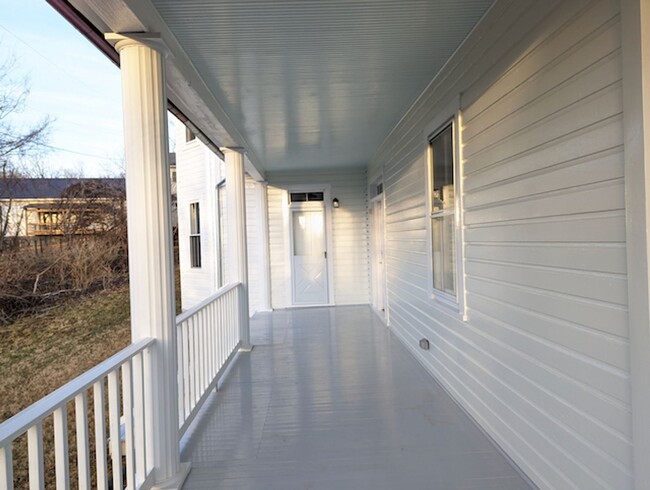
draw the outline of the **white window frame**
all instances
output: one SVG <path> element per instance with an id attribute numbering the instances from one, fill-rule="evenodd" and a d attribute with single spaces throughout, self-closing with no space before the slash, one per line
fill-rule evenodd
<path id="1" fill-rule="evenodd" d="M 460 109 L 460 97 L 458 96 L 448 103 L 446 107 L 438 113 L 425 128 L 423 135 L 426 146 L 426 180 L 425 184 L 426 192 L 426 213 L 428 272 L 427 286 L 429 295 L 436 305 L 440 306 L 450 312 L 459 316 L 462 320 L 466 321 L 466 295 L 464 265 L 464 241 L 463 204 L 463 186 L 461 169 L 462 161 L 462 154 L 460 142 L 460 128 L 462 121 Z M 451 124 L 452 128 L 453 166 L 454 186 L 454 215 L 456 258 L 456 295 L 434 288 L 434 275 L 432 223 L 434 218 L 432 185 L 433 177 L 431 140 Z"/>

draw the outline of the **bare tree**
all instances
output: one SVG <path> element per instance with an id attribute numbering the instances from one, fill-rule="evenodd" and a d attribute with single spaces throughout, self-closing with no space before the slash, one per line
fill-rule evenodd
<path id="1" fill-rule="evenodd" d="M 62 235 L 66 236 L 100 234 L 104 235 L 113 232 L 120 236 L 126 229 L 125 193 L 123 185 L 117 181 L 110 181 L 106 179 L 87 179 L 76 182 L 67 187 L 63 192 L 57 208 L 59 224 Z"/>
<path id="2" fill-rule="evenodd" d="M 18 230 L 21 223 L 14 223 L 10 227 L 10 221 L 17 219 L 12 214 L 13 199 L 12 192 L 23 176 L 21 168 L 26 158 L 36 157 L 46 149 L 46 139 L 51 120 L 47 117 L 28 125 L 19 123 L 16 116 L 24 109 L 30 91 L 28 77 L 16 75 L 16 58 L 11 55 L 0 61 L 0 197 L 3 201 L 0 211 L 0 250 L 2 250 L 6 238 Z"/>
<path id="3" fill-rule="evenodd" d="M 51 123 L 48 116 L 35 123 L 25 126 L 16 122 L 15 116 L 24 109 L 30 90 L 28 78 L 15 75 L 16 67 L 16 58 L 12 56 L 0 62 L 0 161 L 9 167 L 16 167 L 18 159 L 34 154 L 43 150 L 47 133 Z"/>

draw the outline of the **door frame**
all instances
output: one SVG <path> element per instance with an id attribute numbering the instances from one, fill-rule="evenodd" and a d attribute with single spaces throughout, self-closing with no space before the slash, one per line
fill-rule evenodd
<path id="1" fill-rule="evenodd" d="M 287 303 L 287 307 L 294 308 L 335 306 L 334 295 L 334 265 L 335 256 L 333 246 L 331 192 L 331 184 L 306 184 L 304 185 L 294 184 L 286 186 L 282 186 L 284 190 L 283 203 L 283 214 L 285 245 L 285 267 L 289 274 L 289 279 L 286 285 Z M 327 290 L 328 294 L 327 303 L 319 304 L 295 304 L 293 283 L 294 279 L 292 250 L 293 246 L 292 241 L 293 239 L 291 221 L 291 210 L 303 207 L 302 203 L 298 203 L 293 205 L 290 202 L 290 192 L 323 192 L 323 204 L 325 233 L 327 253 L 327 261 L 326 259 L 328 281 Z"/>

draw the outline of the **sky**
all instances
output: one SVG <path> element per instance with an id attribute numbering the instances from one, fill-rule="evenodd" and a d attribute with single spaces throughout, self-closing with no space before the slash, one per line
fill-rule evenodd
<path id="1" fill-rule="evenodd" d="M 18 124 L 28 124 L 48 116 L 53 120 L 47 142 L 49 146 L 41 161 L 42 166 L 49 176 L 67 174 L 83 177 L 115 176 L 123 172 L 123 139 L 120 76 L 119 69 L 43 0 L 0 0 L 0 61 L 13 54 L 16 59 L 15 78 L 29 77 L 31 87 L 25 110 L 15 116 Z"/>

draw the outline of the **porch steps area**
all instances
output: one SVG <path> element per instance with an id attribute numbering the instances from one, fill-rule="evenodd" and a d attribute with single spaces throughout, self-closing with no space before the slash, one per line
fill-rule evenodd
<path id="1" fill-rule="evenodd" d="M 526 482 L 446 393 L 381 322 L 367 305 L 341 307 L 296 309 L 257 314 L 251 321 L 252 352 L 241 354 L 219 392 L 211 395 L 200 417 L 186 435 L 181 459 L 191 461 L 192 469 L 183 489 L 291 490 L 296 489 L 330 490 L 393 489 L 414 490 L 418 489 L 509 490 L 530 488 Z"/>

